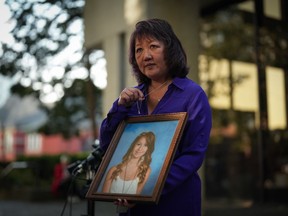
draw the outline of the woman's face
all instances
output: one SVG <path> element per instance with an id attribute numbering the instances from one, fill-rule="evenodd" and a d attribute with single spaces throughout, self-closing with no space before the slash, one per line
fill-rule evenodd
<path id="1" fill-rule="evenodd" d="M 145 137 L 141 137 L 136 143 L 133 148 L 132 154 L 134 156 L 132 157 L 139 158 L 141 157 L 147 152 L 148 148 L 146 141 L 146 138 Z"/>
<path id="2" fill-rule="evenodd" d="M 137 64 L 141 72 L 146 76 L 152 80 L 160 82 L 166 81 L 169 75 L 164 57 L 164 51 L 165 47 L 163 42 L 157 40 L 152 38 L 142 37 L 144 38 L 138 39 L 140 38 L 136 38 L 135 45 L 135 56 Z"/>

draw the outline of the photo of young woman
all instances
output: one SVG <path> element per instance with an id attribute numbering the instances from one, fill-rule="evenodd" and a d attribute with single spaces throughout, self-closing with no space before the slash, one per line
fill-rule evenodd
<path id="1" fill-rule="evenodd" d="M 121 162 L 117 165 L 111 167 L 106 176 L 104 184 L 101 192 L 108 193 L 134 194 L 140 194 L 151 173 L 151 169 L 150 164 L 152 160 L 152 154 L 154 150 L 155 140 L 155 134 L 152 132 L 143 132 L 136 137 L 123 157 Z"/>

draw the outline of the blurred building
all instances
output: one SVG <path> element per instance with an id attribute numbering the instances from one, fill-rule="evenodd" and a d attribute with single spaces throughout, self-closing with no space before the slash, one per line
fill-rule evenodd
<path id="1" fill-rule="evenodd" d="M 95 50 L 102 50 L 105 54 L 107 73 L 107 86 L 103 93 L 103 114 L 107 113 L 111 105 L 124 87 L 136 85 L 132 76 L 127 56 L 129 37 L 137 21 L 147 18 L 163 18 L 170 22 L 182 42 L 187 53 L 190 70 L 190 78 L 201 84 L 209 97 L 213 112 L 213 129 L 211 135 L 211 140 L 205 163 L 203 179 L 206 199 L 248 200 L 252 202 L 273 201 L 278 202 L 287 201 L 288 183 L 288 136 L 287 127 L 288 39 L 287 13 L 288 9 L 288 2 L 284 0 L 122 0 L 95 0 L 86 2 L 84 14 L 85 34 L 85 44 L 88 55 Z"/>
<path id="2" fill-rule="evenodd" d="M 87 143 L 89 137 L 72 137 L 68 139 L 59 134 L 51 135 L 47 135 L 36 133 L 25 133 L 15 129 L 16 128 L 6 128 L 4 132 L 2 130 L 0 133 L 0 162 L 14 161 L 20 156 L 39 156 L 48 155 L 71 154 L 76 154 L 80 152 L 84 152 L 88 151 L 87 147 Z M 89 150 L 92 149 L 91 142 L 89 142 L 90 148 Z"/>

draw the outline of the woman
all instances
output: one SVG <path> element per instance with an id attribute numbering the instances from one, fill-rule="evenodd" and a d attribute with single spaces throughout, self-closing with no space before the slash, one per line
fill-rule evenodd
<path id="1" fill-rule="evenodd" d="M 118 200 L 115 204 L 126 206 L 130 208 L 127 214 L 139 216 L 144 215 L 153 215 L 201 216 L 201 182 L 197 172 L 202 164 L 208 144 L 211 125 L 211 110 L 205 93 L 199 85 L 187 78 L 188 71 L 186 56 L 185 52 L 179 40 L 173 31 L 169 23 L 163 20 L 157 19 L 148 19 L 137 23 L 130 39 L 129 61 L 132 66 L 133 72 L 139 85 L 135 87 L 130 87 L 126 88 L 121 92 L 119 97 L 114 103 L 106 118 L 102 123 L 100 135 L 101 145 L 104 150 L 107 148 L 118 125 L 121 121 L 129 116 L 184 112 L 188 112 L 188 119 L 167 177 L 158 204 L 153 205 L 137 204 L 133 205 L 126 200 Z"/>
<path id="2" fill-rule="evenodd" d="M 130 147 L 126 153 L 123 157 L 121 163 L 113 167 L 108 171 L 103 187 L 102 192 L 109 193 L 140 194 L 146 182 L 149 177 L 151 171 L 150 164 L 152 160 L 151 156 L 154 150 L 155 136 L 153 132 L 143 132 L 135 138 Z"/>

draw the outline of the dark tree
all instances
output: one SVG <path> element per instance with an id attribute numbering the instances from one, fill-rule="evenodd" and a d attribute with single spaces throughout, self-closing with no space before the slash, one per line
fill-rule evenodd
<path id="1" fill-rule="evenodd" d="M 99 106 L 95 103 L 100 99 L 101 92 L 93 85 L 89 75 L 89 68 L 86 68 L 87 62 L 84 61 L 87 57 L 83 45 L 83 9 L 85 4 L 85 0 L 5 0 L 11 11 L 11 19 L 9 22 L 15 24 L 11 32 L 14 39 L 13 43 L 0 43 L 0 72 L 4 76 L 13 77 L 18 76 L 18 81 L 11 89 L 12 93 L 22 96 L 34 94 L 42 103 L 42 108 L 46 110 L 49 117 L 49 122 L 41 128 L 41 131 L 49 134 L 62 132 L 66 137 L 77 133 L 76 122 L 89 118 L 92 123 L 92 127 L 93 131 L 97 131 L 95 120 L 95 113 Z M 50 107 L 43 101 L 47 93 L 47 86 L 50 91 L 49 93 L 54 92 L 58 97 Z M 71 75 L 71 71 L 85 67 L 87 75 L 83 75 L 84 72 L 79 72 L 82 76 L 81 80 L 77 77 Z M 63 58 L 64 53 L 68 54 L 64 60 Z M 94 132 L 94 139 L 98 135 Z"/>

